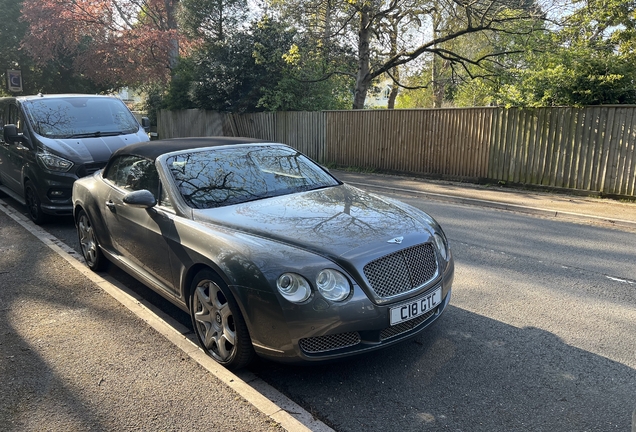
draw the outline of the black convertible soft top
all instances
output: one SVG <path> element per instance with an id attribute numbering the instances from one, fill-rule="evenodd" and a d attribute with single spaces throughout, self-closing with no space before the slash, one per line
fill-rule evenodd
<path id="1" fill-rule="evenodd" d="M 172 152 L 200 148 L 242 144 L 261 143 L 272 142 L 258 139 L 241 137 L 217 137 L 178 138 L 162 140 L 142 142 L 129 145 L 116 150 L 111 157 L 111 161 L 116 156 L 123 154 L 138 156 L 155 161 L 161 155 Z"/>

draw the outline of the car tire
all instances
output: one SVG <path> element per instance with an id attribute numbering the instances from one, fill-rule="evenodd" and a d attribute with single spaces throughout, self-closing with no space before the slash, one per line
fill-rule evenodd
<path id="1" fill-rule="evenodd" d="M 77 216 L 76 225 L 81 253 L 88 267 L 95 272 L 106 270 L 108 262 L 100 248 L 95 235 L 92 222 L 84 210 L 80 210 Z"/>
<path id="2" fill-rule="evenodd" d="M 217 274 L 209 270 L 203 270 L 196 275 L 191 285 L 189 308 L 193 327 L 199 343 L 206 353 L 219 363 L 229 369 L 236 370 L 248 365 L 254 358 L 254 351 L 246 324 L 236 301 L 227 286 Z"/>
<path id="3" fill-rule="evenodd" d="M 24 195 L 27 208 L 28 214 L 30 218 L 36 225 L 40 225 L 45 223 L 50 218 L 42 210 L 41 206 L 41 202 L 37 193 L 36 189 L 33 184 L 29 180 L 25 184 L 25 191 Z"/>

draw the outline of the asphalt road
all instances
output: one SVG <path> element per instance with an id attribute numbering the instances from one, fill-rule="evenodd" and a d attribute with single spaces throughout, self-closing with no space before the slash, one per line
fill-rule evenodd
<path id="1" fill-rule="evenodd" d="M 338 431 L 438 431 L 592 431 L 629 430 L 636 397 L 636 232 L 568 222 L 490 209 L 427 201 L 406 196 L 397 197 L 430 212 L 443 226 L 451 242 L 457 266 L 451 305 L 435 326 L 412 341 L 376 353 L 325 366 L 293 367 L 260 361 L 250 370 Z M 63 219 L 46 226 L 47 230 L 73 247 L 77 247 L 72 221 Z"/>

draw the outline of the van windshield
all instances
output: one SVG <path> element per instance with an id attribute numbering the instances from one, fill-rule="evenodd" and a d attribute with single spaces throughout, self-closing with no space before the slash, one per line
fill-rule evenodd
<path id="1" fill-rule="evenodd" d="M 121 100 L 109 97 L 88 97 L 73 97 L 45 98 L 23 102 L 24 109 L 36 133 L 42 136 L 50 138 L 71 138 L 108 136 L 124 134 L 135 133 L 139 130 L 139 123 Z"/>

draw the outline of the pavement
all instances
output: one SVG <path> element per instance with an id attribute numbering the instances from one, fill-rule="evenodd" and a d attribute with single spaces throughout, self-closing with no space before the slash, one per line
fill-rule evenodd
<path id="1" fill-rule="evenodd" d="M 427 199 L 467 205 L 473 205 L 523 213 L 544 217 L 566 219 L 583 223 L 604 225 L 630 229 L 636 229 L 636 201 L 618 200 L 581 195 L 581 191 L 566 193 L 546 190 L 540 191 L 496 185 L 479 185 L 466 183 L 369 173 L 362 173 L 339 170 L 331 170 L 332 174 L 346 183 L 366 189 L 372 189 L 378 193 L 389 192 L 420 196 Z"/>
<path id="2" fill-rule="evenodd" d="M 331 429 L 248 373 L 232 374 L 216 364 L 192 343 L 185 330 L 148 310 L 142 299 L 136 298 L 115 282 L 87 270 L 73 250 L 30 222 L 0 199 L 0 386 L 0 429 L 9 431 L 62 430 L 120 431 L 135 430 L 327 431 Z M 352 185 L 379 192 L 389 192 L 466 205 L 474 205 L 592 224 L 600 224 L 636 231 L 636 203 L 598 198 L 442 181 L 333 170 L 335 176 Z"/>

